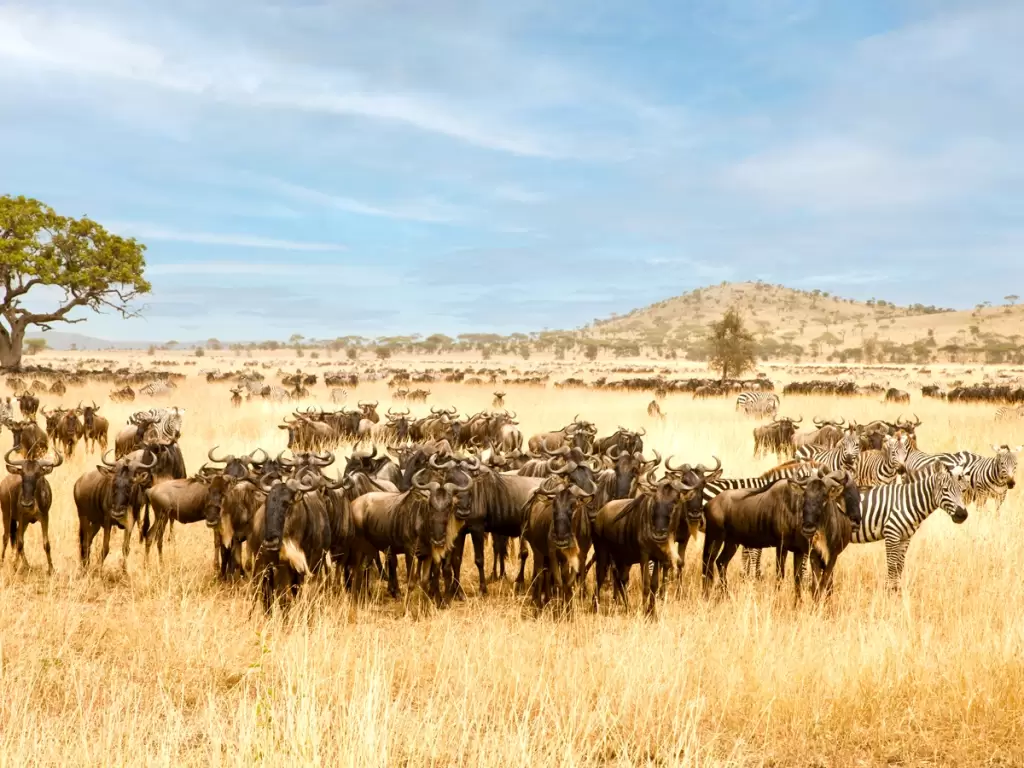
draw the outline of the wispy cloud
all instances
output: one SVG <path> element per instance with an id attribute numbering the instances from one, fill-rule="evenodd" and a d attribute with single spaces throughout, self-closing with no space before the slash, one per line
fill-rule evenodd
<path id="1" fill-rule="evenodd" d="M 282 193 L 296 200 L 308 202 L 346 212 L 362 215 L 441 224 L 458 222 L 464 218 L 464 213 L 455 207 L 435 200 L 426 200 L 388 205 L 378 205 L 353 198 L 329 193 L 281 180 L 274 179 L 264 182 L 268 188 Z"/>
<path id="2" fill-rule="evenodd" d="M 133 222 L 116 222 L 107 225 L 110 230 L 122 235 L 148 240 L 175 242 L 222 246 L 277 250 L 305 252 L 335 252 L 347 250 L 343 244 L 298 241 L 242 234 L 231 234 L 189 231 L 165 228 L 158 225 Z"/>

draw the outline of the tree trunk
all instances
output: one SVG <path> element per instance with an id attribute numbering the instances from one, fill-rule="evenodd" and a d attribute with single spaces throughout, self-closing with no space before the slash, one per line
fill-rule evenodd
<path id="1" fill-rule="evenodd" d="M 25 330 L 25 326 L 13 323 L 9 333 L 4 329 L 0 329 L 0 370 L 7 371 L 18 371 L 21 367 Z"/>

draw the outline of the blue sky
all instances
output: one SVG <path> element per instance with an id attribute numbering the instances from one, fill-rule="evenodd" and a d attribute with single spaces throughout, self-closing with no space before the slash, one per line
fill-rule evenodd
<path id="1" fill-rule="evenodd" d="M 117 0 L 3 0 L 0 14 L 0 191 L 38 197 L 65 214 L 86 215 L 145 242 L 153 287 L 143 321 L 98 317 L 70 330 L 119 339 L 246 339 L 410 332 L 516 331 L 572 327 L 713 282 L 757 278 L 852 296 L 963 307 L 1021 291 L 1024 272 L 1024 98 L 1024 2 L 757 0 L 460 2 L 456 0 L 188 0 L 162 4 Z"/>

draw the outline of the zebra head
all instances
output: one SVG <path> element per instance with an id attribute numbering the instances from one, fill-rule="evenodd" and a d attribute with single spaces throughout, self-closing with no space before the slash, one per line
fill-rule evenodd
<path id="1" fill-rule="evenodd" d="M 905 473 L 906 469 L 905 464 L 911 448 L 911 440 L 907 434 L 900 432 L 895 437 L 887 436 L 884 442 L 884 448 L 889 463 L 896 466 L 899 473 Z"/>
<path id="2" fill-rule="evenodd" d="M 997 474 L 997 481 L 999 485 L 1003 485 L 1012 490 L 1015 486 L 1015 474 L 1017 466 L 1017 454 L 1024 450 L 1024 446 L 1017 446 L 1011 449 L 1008 445 L 992 446 L 996 453 L 994 463 Z"/>
<path id="3" fill-rule="evenodd" d="M 849 429 L 839 445 L 840 449 L 841 465 L 845 468 L 851 470 L 855 468 L 861 452 L 861 447 L 858 434 L 855 429 Z"/>
<path id="4" fill-rule="evenodd" d="M 934 481 L 931 500 L 934 508 L 941 509 L 949 514 L 954 523 L 961 524 L 967 519 L 968 515 L 963 497 L 964 485 L 968 480 L 959 466 L 950 471 L 943 465 L 939 465 L 942 469 L 938 469 L 934 475 Z"/>

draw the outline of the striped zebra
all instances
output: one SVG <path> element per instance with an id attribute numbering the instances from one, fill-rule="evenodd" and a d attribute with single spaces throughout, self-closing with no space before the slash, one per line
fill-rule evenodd
<path id="1" fill-rule="evenodd" d="M 797 449 L 795 456 L 797 460 L 817 462 L 831 471 L 848 470 L 853 471 L 857 465 L 861 451 L 859 438 L 855 431 L 849 430 L 840 442 L 831 448 L 812 445 L 805 445 Z"/>
<path id="2" fill-rule="evenodd" d="M 741 478 L 725 478 L 705 483 L 704 493 L 705 505 L 720 493 L 727 490 L 744 489 L 754 490 L 763 488 L 780 479 L 792 479 L 808 476 L 820 467 L 818 463 L 810 461 L 790 461 L 769 470 L 757 477 Z M 744 575 L 760 577 L 761 549 L 752 549 L 744 547 L 741 554 Z"/>
<path id="3" fill-rule="evenodd" d="M 346 389 L 340 388 L 332 388 L 330 392 L 330 399 L 332 403 L 343 403 L 347 399 L 348 393 Z"/>
<path id="4" fill-rule="evenodd" d="M 14 409 L 11 396 L 7 396 L 4 400 L 0 401 L 0 424 L 4 424 L 13 419 L 14 413 Z"/>
<path id="5" fill-rule="evenodd" d="M 142 386 L 139 390 L 139 394 L 151 396 L 158 396 L 169 395 L 177 387 L 173 382 L 165 380 L 161 380 Z"/>
<path id="6" fill-rule="evenodd" d="M 865 488 L 887 485 L 895 483 L 910 449 L 910 442 L 902 432 L 898 437 L 886 436 L 881 450 L 864 451 L 859 454 L 854 471 L 858 487 Z"/>
<path id="7" fill-rule="evenodd" d="M 995 421 L 1004 421 L 1024 419 L 1024 404 L 1013 406 L 1006 406 L 998 408 L 995 414 Z"/>
<path id="8" fill-rule="evenodd" d="M 736 402 L 736 410 L 744 412 L 746 416 L 769 417 L 775 418 L 780 406 L 779 396 L 773 392 L 759 392 L 744 392 L 739 395 Z"/>
<path id="9" fill-rule="evenodd" d="M 967 503 L 985 504 L 989 499 L 995 499 L 997 509 L 1001 508 L 1009 489 L 1015 488 L 1015 475 L 1018 461 L 1017 454 L 1024 450 L 1024 446 L 1018 446 L 1012 449 L 1008 445 L 994 446 L 993 450 L 997 453 L 994 457 L 986 457 L 967 451 L 954 452 L 931 455 L 932 461 L 917 471 L 917 476 L 923 476 L 936 471 L 941 466 L 949 470 L 958 469 L 969 479 L 964 496 Z"/>
<path id="10" fill-rule="evenodd" d="M 870 543 L 884 540 L 886 549 L 887 579 L 888 588 L 899 589 L 907 550 L 911 539 L 922 523 L 936 508 L 946 511 L 955 523 L 962 523 L 968 516 L 964 500 L 964 476 L 958 467 L 950 473 L 943 464 L 942 469 L 924 478 L 905 484 L 890 485 L 873 488 L 861 495 L 861 523 L 853 529 L 852 543 Z"/>
<path id="11" fill-rule="evenodd" d="M 264 399 L 279 402 L 289 399 L 291 396 L 291 391 L 280 386 L 274 385 L 268 385 L 261 388 L 259 393 Z"/>
<path id="12" fill-rule="evenodd" d="M 160 441 L 174 442 L 180 438 L 185 409 L 177 407 L 169 408 L 152 408 L 148 410 L 135 412 L 129 421 L 131 423 L 136 423 L 140 420 L 151 421 L 156 434 L 156 439 Z"/>

